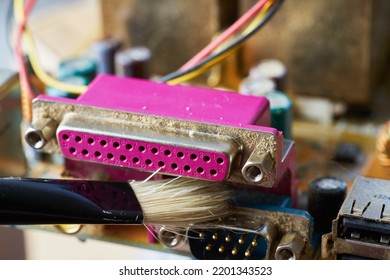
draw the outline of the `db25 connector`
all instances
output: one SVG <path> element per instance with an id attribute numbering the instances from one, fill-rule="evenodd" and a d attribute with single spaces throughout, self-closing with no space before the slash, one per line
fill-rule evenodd
<path id="1" fill-rule="evenodd" d="M 33 101 L 33 121 L 25 136 L 26 141 L 34 148 L 47 152 L 61 152 L 63 156 L 70 159 L 138 169 L 146 171 L 158 171 L 163 174 L 177 175 L 215 181 L 229 181 L 239 184 L 254 185 L 267 188 L 275 188 L 289 169 L 292 173 L 294 148 L 291 142 L 284 144 L 282 133 L 270 127 L 269 101 L 263 97 L 244 96 L 231 92 L 183 86 L 173 86 L 149 81 L 104 75 L 100 75 L 93 81 L 86 92 L 76 99 L 70 99 L 41 95 Z M 289 187 L 284 192 L 290 192 Z"/>

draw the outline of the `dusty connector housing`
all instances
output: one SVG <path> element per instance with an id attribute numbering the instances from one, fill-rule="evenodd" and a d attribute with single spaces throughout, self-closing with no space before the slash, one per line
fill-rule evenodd
<path id="1" fill-rule="evenodd" d="M 323 236 L 322 243 L 322 253 L 323 257 L 328 257 L 332 255 L 339 259 L 390 259 L 390 181 L 361 177 L 357 177 L 350 192 L 344 202 L 339 212 L 337 219 L 332 222 L 332 232 Z"/>
<path id="2" fill-rule="evenodd" d="M 293 180 L 294 148 L 292 142 L 285 142 L 282 133 L 270 127 L 269 103 L 266 98 L 240 95 L 230 92 L 184 86 L 170 86 L 149 81 L 104 75 L 100 75 L 92 82 L 87 91 L 76 100 L 46 96 L 40 96 L 33 101 L 33 123 L 26 134 L 26 140 L 32 146 L 47 152 L 60 152 L 67 158 L 83 162 L 90 162 L 147 171 L 158 171 L 163 174 L 176 175 L 214 181 L 228 181 L 238 184 L 251 185 L 271 189 L 278 193 L 292 196 L 294 192 L 291 188 Z M 285 181 L 288 173 L 290 182 Z"/>
<path id="3" fill-rule="evenodd" d="M 306 211 L 286 208 L 274 207 L 260 209 L 240 207 L 233 207 L 232 214 L 209 227 L 199 228 L 192 228 L 189 232 L 189 243 L 192 255 L 197 259 L 252 260 L 272 259 L 285 260 L 308 259 L 311 257 L 311 218 Z"/>

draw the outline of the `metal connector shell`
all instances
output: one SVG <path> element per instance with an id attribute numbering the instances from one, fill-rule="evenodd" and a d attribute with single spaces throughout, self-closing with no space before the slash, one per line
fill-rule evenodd
<path id="1" fill-rule="evenodd" d="M 340 209 L 337 219 L 332 222 L 332 232 L 323 236 L 322 245 L 322 253 L 323 257 L 327 257 L 331 255 L 348 255 L 378 259 L 390 259 L 390 181 L 361 177 L 356 178 L 351 190 Z"/>

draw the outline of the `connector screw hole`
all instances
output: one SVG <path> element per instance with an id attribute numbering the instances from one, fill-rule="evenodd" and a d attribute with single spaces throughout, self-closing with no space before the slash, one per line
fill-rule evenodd
<path id="1" fill-rule="evenodd" d="M 245 169 L 246 176 L 251 182 L 255 182 L 256 183 L 261 181 L 262 177 L 263 177 L 262 172 L 257 166 L 250 166 Z"/>

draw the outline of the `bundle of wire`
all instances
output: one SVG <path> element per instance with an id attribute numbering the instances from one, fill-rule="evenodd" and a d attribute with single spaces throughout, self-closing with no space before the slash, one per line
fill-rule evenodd
<path id="1" fill-rule="evenodd" d="M 258 2 L 254 7 L 245 14 L 235 23 L 201 51 L 178 70 L 161 78 L 160 81 L 172 84 L 177 84 L 185 82 L 200 75 L 235 51 L 249 38 L 262 28 L 266 24 L 279 8 L 282 3 L 282 0 L 264 0 Z M 244 30 L 232 42 L 225 45 L 222 44 L 237 33 L 237 30 Z M 212 53 L 214 50 L 218 50 L 216 52 Z"/>
<path id="2" fill-rule="evenodd" d="M 15 54 L 17 58 L 19 66 L 20 73 L 24 72 L 28 73 L 24 69 L 26 68 L 23 61 L 22 46 L 22 37 L 25 44 L 26 44 L 28 56 L 32 67 L 35 73 L 40 80 L 47 85 L 52 87 L 57 88 L 70 93 L 80 94 L 86 91 L 87 87 L 85 86 L 75 85 L 64 83 L 55 79 L 45 72 L 42 68 L 40 64 L 39 59 L 35 45 L 33 37 L 28 27 L 27 23 L 29 15 L 37 0 L 26 0 L 26 4 L 24 0 L 14 0 L 14 9 L 15 17 L 18 23 L 18 27 L 16 35 L 17 39 L 15 43 Z M 24 76 L 24 74 L 20 74 L 20 76 Z M 25 77 L 22 78 L 26 81 Z"/>
<path id="3" fill-rule="evenodd" d="M 171 84 L 177 84 L 185 82 L 194 78 L 200 75 L 235 51 L 249 38 L 253 35 L 265 25 L 280 7 L 282 0 L 260 0 L 230 27 L 196 55 L 181 67 L 179 70 L 162 77 L 159 81 Z M 23 58 L 21 50 L 21 35 L 23 32 L 23 38 L 26 43 L 29 58 L 34 71 L 39 79 L 47 85 L 65 91 L 77 94 L 84 93 L 87 87 L 83 86 L 66 84 L 55 79 L 49 75 L 41 68 L 34 42 L 33 37 L 28 28 L 27 21 L 29 14 L 36 1 L 32 0 L 16 0 L 14 1 L 15 15 L 19 24 L 15 52 L 19 62 L 22 81 L 26 81 L 26 86 L 28 83 L 28 77 L 21 62 Z M 33 91 L 26 87 L 31 97 Z"/>

